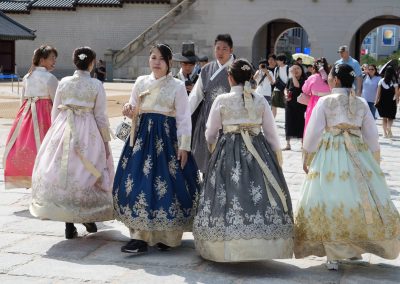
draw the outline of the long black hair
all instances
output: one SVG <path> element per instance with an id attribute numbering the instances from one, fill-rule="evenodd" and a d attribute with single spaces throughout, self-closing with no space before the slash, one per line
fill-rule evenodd
<path id="1" fill-rule="evenodd" d="M 396 73 L 394 67 L 390 65 L 386 68 L 384 75 L 384 82 L 389 85 L 391 83 L 397 83 Z"/>

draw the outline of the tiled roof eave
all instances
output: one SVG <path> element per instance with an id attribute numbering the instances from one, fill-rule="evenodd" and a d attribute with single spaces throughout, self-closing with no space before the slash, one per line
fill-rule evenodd
<path id="1" fill-rule="evenodd" d="M 34 40 L 36 37 L 36 35 L 26 36 L 7 35 L 1 35 L 0 33 L 0 40 Z"/>
<path id="2" fill-rule="evenodd" d="M 76 9 L 76 7 L 31 7 L 31 10 L 66 10 L 75 11 Z"/>
<path id="3" fill-rule="evenodd" d="M 79 4 L 75 7 L 116 7 L 121 8 L 124 6 L 121 4 Z"/>
<path id="4" fill-rule="evenodd" d="M 6 14 L 30 14 L 30 11 L 28 10 L 23 11 L 19 10 L 0 10 L 1 11 Z"/>

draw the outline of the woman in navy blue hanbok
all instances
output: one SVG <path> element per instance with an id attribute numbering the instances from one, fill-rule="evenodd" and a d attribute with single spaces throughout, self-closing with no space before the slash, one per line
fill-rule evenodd
<path id="1" fill-rule="evenodd" d="M 123 108 L 123 114 L 129 117 L 133 117 L 134 126 L 122 152 L 116 174 L 113 188 L 114 204 L 117 219 L 121 221 L 130 229 L 131 241 L 121 248 L 121 252 L 136 253 L 142 253 L 147 251 L 147 247 L 156 245 L 159 249 L 164 250 L 180 245 L 183 231 L 191 231 L 199 187 L 198 169 L 190 154 L 191 134 L 191 115 L 185 85 L 180 80 L 173 78 L 169 72 L 170 61 L 173 53 L 167 44 L 156 44 L 150 51 L 149 65 L 152 71 L 151 75 L 141 76 L 137 79 L 133 88 L 130 100 Z"/>

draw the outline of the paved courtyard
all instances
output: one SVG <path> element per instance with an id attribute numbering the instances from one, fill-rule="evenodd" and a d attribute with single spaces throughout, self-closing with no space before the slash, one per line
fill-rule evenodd
<path id="1" fill-rule="evenodd" d="M 77 225 L 79 238 L 71 240 L 64 239 L 64 222 L 42 221 L 32 217 L 28 210 L 30 199 L 30 190 L 22 189 L 4 190 L 4 165 L 0 164 L 0 283 L 158 283 L 315 283 L 400 283 L 400 256 L 395 260 L 385 260 L 370 254 L 364 254 L 362 261 L 344 263 L 337 272 L 327 271 L 324 265 L 326 258 L 312 257 L 298 260 L 294 259 L 232 264 L 219 264 L 203 260 L 199 257 L 194 248 L 192 233 L 185 233 L 182 246 L 169 252 L 160 252 L 151 248 L 146 255 L 132 256 L 120 252 L 120 248 L 129 238 L 128 230 L 120 222 L 114 221 L 98 223 L 99 233 L 87 234 L 82 225 Z M 393 130 L 394 138 L 389 140 L 380 137 L 382 160 L 381 164 L 391 191 L 391 196 L 396 206 L 400 211 L 400 121 L 396 119 Z M 283 152 L 284 162 L 283 169 L 295 207 L 299 197 L 301 184 L 304 177 L 301 164 L 301 141 L 292 141 L 292 150 Z M 128 101 L 131 84 L 105 84 L 108 97 L 125 95 Z M 0 118 L 0 156 L 3 157 L 5 141 L 13 119 Z M 284 147 L 284 111 L 280 109 L 276 118 L 282 145 Z M 117 164 L 123 143 L 114 139 L 111 143 L 115 164 Z M 9 86 L 0 84 L 0 117 L 2 111 L 2 102 L 8 102 Z M 120 123 L 121 117 L 112 117 L 110 121 L 113 129 Z M 379 131 L 381 134 L 381 120 L 377 120 Z"/>

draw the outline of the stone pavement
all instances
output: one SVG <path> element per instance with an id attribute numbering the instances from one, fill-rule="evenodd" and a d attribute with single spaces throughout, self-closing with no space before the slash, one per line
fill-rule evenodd
<path id="1" fill-rule="evenodd" d="M 206 261 L 199 257 L 194 248 L 192 233 L 185 233 L 182 246 L 169 252 L 160 252 L 152 248 L 147 255 L 131 256 L 120 252 L 120 248 L 129 238 L 128 230 L 119 222 L 113 221 L 98 224 L 99 232 L 94 234 L 87 234 L 82 225 L 77 225 L 79 238 L 71 240 L 64 239 L 64 222 L 42 221 L 34 218 L 29 214 L 28 207 L 30 199 L 30 191 L 25 189 L 4 190 L 3 164 L 0 168 L 0 283 L 162 283 L 308 283 L 400 283 L 400 257 L 395 260 L 385 260 L 370 254 L 363 254 L 363 260 L 353 263 L 345 262 L 337 272 L 327 271 L 324 265 L 326 258 L 308 257 L 304 259 L 294 259 L 232 264 L 220 264 Z M 396 206 L 400 210 L 400 123 L 398 119 L 394 124 L 394 139 L 380 139 L 382 150 L 382 166 Z M 299 197 L 301 184 L 304 177 L 301 164 L 301 141 L 292 141 L 292 151 L 284 151 L 284 172 L 295 207 Z M 5 142 L 12 120 L 8 119 L 0 119 L 0 157 L 3 156 Z M 284 112 L 280 108 L 277 118 L 277 123 L 282 145 L 284 147 Z M 131 87 L 116 84 L 106 87 L 108 95 L 115 94 L 113 90 L 117 90 L 119 96 L 125 90 L 128 96 Z M 123 144 L 119 139 L 111 142 L 115 164 L 117 163 Z M 113 129 L 120 122 L 121 118 L 116 117 L 110 119 Z M 377 120 L 381 132 L 381 120 Z"/>

